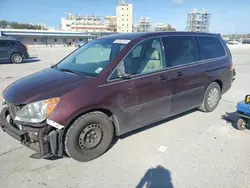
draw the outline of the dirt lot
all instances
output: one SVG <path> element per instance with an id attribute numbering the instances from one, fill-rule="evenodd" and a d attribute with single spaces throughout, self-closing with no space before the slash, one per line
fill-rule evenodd
<path id="1" fill-rule="evenodd" d="M 224 95 L 220 104 L 214 112 L 210 113 L 204 113 L 197 111 L 191 111 L 181 116 L 172 118 L 166 121 L 125 138 L 119 139 L 115 146 L 111 148 L 108 152 L 101 157 L 93 161 L 86 163 L 80 163 L 68 158 L 56 160 L 39 160 L 28 158 L 34 152 L 21 145 L 15 140 L 5 133 L 0 130 L 0 187 L 7 188 L 27 188 L 31 187 L 66 188 L 128 187 L 144 187 L 141 185 L 146 184 L 150 187 L 159 187 L 194 188 L 209 187 L 244 188 L 249 187 L 250 165 L 248 159 L 250 159 L 250 152 L 248 144 L 250 141 L 250 133 L 248 130 L 244 131 L 237 131 L 234 127 L 236 118 L 234 113 L 237 101 L 242 100 L 246 94 L 250 94 L 249 80 L 250 80 L 250 45 L 238 45 L 230 47 L 234 58 L 233 62 L 236 69 L 237 75 L 236 79 L 230 91 Z M 25 63 L 20 65 L 10 64 L 0 64 L 0 92 L 8 85 L 12 82 L 24 76 L 45 68 L 57 62 L 67 54 L 74 50 L 74 48 L 46 48 L 29 48 L 32 58 Z"/>

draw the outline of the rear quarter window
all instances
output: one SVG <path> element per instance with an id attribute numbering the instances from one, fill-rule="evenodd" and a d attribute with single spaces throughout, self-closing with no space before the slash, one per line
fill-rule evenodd
<path id="1" fill-rule="evenodd" d="M 226 54 L 225 50 L 219 38 L 217 37 L 212 37 L 200 36 L 198 37 L 202 50 L 202 55 L 203 53 L 202 60 L 212 59 L 213 58 L 224 57 Z"/>
<path id="2" fill-rule="evenodd" d="M 13 46 L 17 43 L 14 41 L 9 41 L 12 47 Z"/>

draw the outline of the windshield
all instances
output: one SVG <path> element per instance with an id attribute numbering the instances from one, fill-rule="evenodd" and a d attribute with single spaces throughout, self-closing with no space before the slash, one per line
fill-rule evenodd
<path id="1" fill-rule="evenodd" d="M 126 44 L 122 44 L 114 43 L 115 39 L 108 39 L 102 38 L 104 39 L 97 39 L 90 42 L 85 45 L 74 52 L 57 65 L 56 68 L 60 70 L 66 70 L 72 72 L 80 73 L 85 74 L 91 76 L 95 76 L 99 75 L 102 70 L 112 61 L 123 48 Z"/>

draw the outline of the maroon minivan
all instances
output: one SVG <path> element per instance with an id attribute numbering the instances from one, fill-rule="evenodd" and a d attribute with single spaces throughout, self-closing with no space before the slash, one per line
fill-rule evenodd
<path id="1" fill-rule="evenodd" d="M 115 138 L 128 132 L 197 107 L 204 112 L 211 112 L 217 107 L 222 94 L 229 90 L 234 79 L 235 72 L 232 66 L 232 56 L 227 46 L 218 34 L 182 32 L 155 32 L 153 33 L 132 33 L 111 35 L 91 41 L 69 55 L 57 64 L 51 67 L 16 81 L 3 91 L 4 107 L 1 113 L 0 122 L 2 129 L 25 145 L 40 153 L 42 158 L 67 155 L 78 161 L 88 161 L 98 157 L 108 150 Z"/>

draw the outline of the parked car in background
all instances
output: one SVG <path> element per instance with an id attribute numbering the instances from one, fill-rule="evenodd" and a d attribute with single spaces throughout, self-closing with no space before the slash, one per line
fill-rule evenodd
<path id="1" fill-rule="evenodd" d="M 234 40 L 230 40 L 230 42 L 229 40 L 227 44 L 231 45 L 235 45 L 239 44 L 239 41 Z"/>
<path id="2" fill-rule="evenodd" d="M 84 45 L 86 43 L 83 41 L 79 41 L 76 43 L 76 47 L 80 47 Z"/>
<path id="3" fill-rule="evenodd" d="M 243 39 L 242 44 L 250 44 L 250 40 L 244 40 Z"/>
<path id="4" fill-rule="evenodd" d="M 10 61 L 13 63 L 22 63 L 24 59 L 25 59 L 29 58 L 29 56 L 26 46 L 19 41 L 14 39 L 4 37 L 0 37 L 0 62 L 3 61 Z"/>
<path id="5" fill-rule="evenodd" d="M 205 112 L 212 112 L 218 105 L 222 95 L 230 89 L 235 76 L 231 54 L 229 49 L 218 34 L 183 32 L 154 32 L 150 33 L 138 33 L 116 34 L 93 40 L 73 52 L 57 64 L 44 70 L 21 79 L 8 86 L 3 92 L 4 104 L 6 105 L 1 112 L 0 121 L 2 129 L 18 140 L 23 144 L 41 153 L 42 157 L 59 156 L 67 155 L 78 161 L 87 161 L 97 158 L 109 149 L 115 138 L 134 130 L 195 108 Z"/>
<path id="6" fill-rule="evenodd" d="M 224 44 L 228 44 L 228 40 L 222 40 L 226 43 Z"/>

